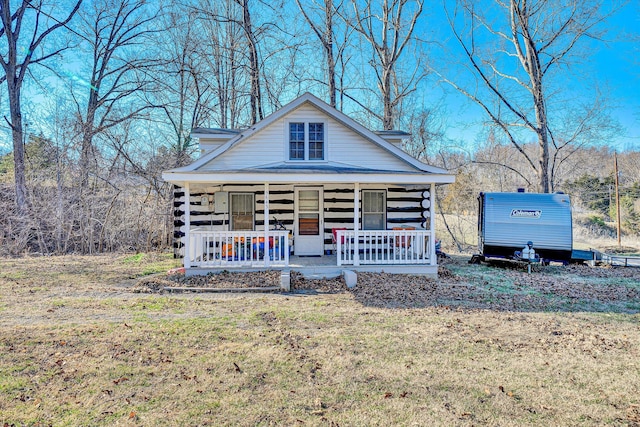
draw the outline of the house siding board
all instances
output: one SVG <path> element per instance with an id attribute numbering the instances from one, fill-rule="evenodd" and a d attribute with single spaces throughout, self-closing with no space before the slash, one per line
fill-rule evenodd
<path id="1" fill-rule="evenodd" d="M 428 225 L 423 216 L 425 211 L 421 204 L 424 198 L 423 194 L 426 189 L 420 188 L 379 185 L 369 186 L 362 186 L 361 190 L 387 190 L 387 205 L 386 209 L 387 223 L 387 229 L 400 225 L 421 229 Z M 324 215 L 325 223 L 325 250 L 332 249 L 332 229 L 341 227 L 352 228 L 353 220 L 353 207 L 353 197 L 347 198 L 341 195 L 354 194 L 351 188 L 325 186 L 324 192 L 325 196 L 324 203 L 325 211 Z M 397 201 L 392 198 L 396 194 L 406 195 L 410 200 Z M 334 197 L 339 194 L 342 197 Z M 361 217 L 358 221 L 361 225 Z M 428 209 L 426 209 L 427 214 L 428 218 Z"/>
<path id="2" fill-rule="evenodd" d="M 422 201 L 429 198 L 429 190 L 425 188 L 417 186 L 397 186 L 388 188 L 387 201 L 387 219 L 388 227 L 393 228 L 401 225 L 411 227 L 418 229 L 429 229 L 429 222 L 425 219 L 429 217 L 429 208 L 422 208 Z"/>
<path id="3" fill-rule="evenodd" d="M 411 186 L 363 185 L 360 190 L 387 190 L 387 228 L 403 225 L 419 229 L 428 228 L 429 209 L 422 208 L 422 203 L 428 190 Z M 255 195 L 255 230 L 264 230 L 264 184 L 246 185 L 238 185 L 230 184 L 206 189 L 193 189 L 189 202 L 190 206 L 191 226 L 205 227 L 210 230 L 221 231 L 228 229 L 229 219 L 228 214 L 216 213 L 213 206 L 203 207 L 200 201 L 201 195 L 213 196 L 216 191 L 233 192 L 247 192 Z M 332 250 L 332 228 L 353 228 L 353 184 L 340 185 L 334 184 L 323 185 L 324 203 L 324 251 Z M 271 228 L 274 216 L 283 223 L 287 229 L 292 231 L 294 226 L 294 185 L 281 185 L 271 184 L 269 188 L 269 228 Z M 174 256 L 183 257 L 185 229 L 184 218 L 185 205 L 184 192 L 174 192 L 174 196 L 181 195 L 174 200 L 174 248 Z"/>
<path id="4" fill-rule="evenodd" d="M 352 167 L 396 171 L 415 172 L 415 168 L 352 130 L 348 128 L 309 104 L 305 104 L 238 144 L 199 169 L 203 171 L 238 170 L 273 164 L 277 164 L 288 160 L 288 133 L 286 124 L 293 121 L 308 122 L 326 122 L 326 161 Z"/>
<path id="5" fill-rule="evenodd" d="M 271 217 L 269 220 L 271 225 L 274 216 L 284 223 L 289 225 L 293 224 L 293 193 L 294 195 L 293 185 L 271 185 L 269 193 L 270 194 L 269 209 Z M 199 196 L 204 195 L 213 196 L 216 191 L 205 192 L 200 191 L 195 193 L 191 200 L 191 216 L 196 218 L 196 221 L 192 221 L 192 225 L 209 226 L 211 230 L 218 231 L 226 230 L 229 223 L 229 219 L 228 214 L 220 213 L 215 212 L 213 205 L 209 208 L 200 208 Z M 231 184 L 222 186 L 216 190 L 228 193 L 251 193 L 255 195 L 255 211 L 254 222 L 257 230 L 264 230 L 264 184 L 246 185 L 238 185 Z M 272 196 L 278 197 L 272 200 Z"/>
<path id="6" fill-rule="evenodd" d="M 382 170 L 404 171 L 413 172 L 415 168 L 401 160 L 379 146 L 364 138 L 353 131 L 331 119 L 328 124 L 329 156 L 329 161 L 338 162 L 351 166 Z"/>
<path id="7" fill-rule="evenodd" d="M 174 185 L 174 223 L 173 236 L 174 240 L 173 249 L 173 256 L 175 259 L 183 257 L 184 235 L 183 230 L 185 226 L 184 217 L 185 193 L 181 186 Z"/>

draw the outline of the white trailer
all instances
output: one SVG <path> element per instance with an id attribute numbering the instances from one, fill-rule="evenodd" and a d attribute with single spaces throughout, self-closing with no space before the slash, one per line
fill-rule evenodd
<path id="1" fill-rule="evenodd" d="M 513 258 L 516 251 L 522 251 L 528 242 L 533 242 L 533 247 L 542 261 L 560 261 L 566 263 L 572 261 L 572 215 L 569 195 L 559 193 L 547 194 L 535 193 L 519 193 L 480 193 L 479 198 L 478 241 L 480 257 Z"/>

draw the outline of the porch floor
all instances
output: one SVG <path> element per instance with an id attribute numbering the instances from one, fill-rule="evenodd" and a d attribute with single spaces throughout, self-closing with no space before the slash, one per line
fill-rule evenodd
<path id="1" fill-rule="evenodd" d="M 362 265 L 358 266 L 348 265 L 337 266 L 337 255 L 307 256 L 301 256 L 291 255 L 289 261 L 289 266 L 286 267 L 282 264 L 275 263 L 266 268 L 262 265 L 253 266 L 200 268 L 193 267 L 187 270 L 187 275 L 199 275 L 226 270 L 232 272 L 246 272 L 270 270 L 291 271 L 295 271 L 300 273 L 305 277 L 311 279 L 334 278 L 342 275 L 343 270 L 348 270 L 356 272 L 384 272 L 392 274 L 407 274 L 424 275 L 432 277 L 437 277 L 437 265 L 393 265 L 389 264 L 377 265 Z"/>

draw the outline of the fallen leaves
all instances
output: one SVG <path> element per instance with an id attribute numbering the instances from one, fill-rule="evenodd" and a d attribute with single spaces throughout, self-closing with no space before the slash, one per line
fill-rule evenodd
<path id="1" fill-rule="evenodd" d="M 291 280 L 291 289 L 295 291 L 298 290 L 313 290 L 325 293 L 335 293 L 346 292 L 347 288 L 343 278 L 339 277 L 330 279 L 306 279 L 301 273 L 293 271 L 290 276 Z"/>
<path id="2" fill-rule="evenodd" d="M 530 274 L 516 268 L 508 261 L 492 262 L 490 275 L 478 270 L 482 267 L 468 264 L 462 257 L 451 257 L 438 267 L 438 279 L 432 279 L 417 275 L 358 272 L 358 286 L 348 290 L 342 277 L 330 279 L 307 279 L 298 272 L 291 272 L 291 288 L 293 292 L 308 290 L 326 293 L 337 293 L 350 292 L 356 300 L 367 306 L 386 308 L 418 308 L 432 306 L 447 308 L 471 308 L 525 311 L 567 309 L 598 305 L 611 311 L 605 304 L 619 304 L 622 311 L 634 310 L 628 307 L 640 306 L 640 288 L 614 282 L 603 284 L 597 279 L 616 277 L 640 280 L 640 268 L 619 268 L 591 267 L 575 265 L 565 266 L 549 266 Z M 177 286 L 184 287 L 217 288 L 278 287 L 281 273 L 275 270 L 238 273 L 225 271 L 221 273 L 186 277 L 182 274 L 142 277 L 133 289 L 134 292 L 163 292 L 164 287 Z"/>
<path id="3" fill-rule="evenodd" d="M 627 408 L 626 413 L 626 417 L 627 419 L 630 423 L 630 425 L 636 426 L 640 425 L 640 405 L 638 404 L 632 404 Z"/>

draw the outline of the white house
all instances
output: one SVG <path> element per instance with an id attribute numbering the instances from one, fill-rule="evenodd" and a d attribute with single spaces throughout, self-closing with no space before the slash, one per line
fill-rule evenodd
<path id="1" fill-rule="evenodd" d="M 202 157 L 185 167 L 165 171 L 162 178 L 175 185 L 176 233 L 187 273 L 207 272 L 213 269 L 232 269 L 265 268 L 301 271 L 305 274 L 332 276 L 340 273 L 341 269 L 411 273 L 437 275 L 434 223 L 434 194 L 436 184 L 454 183 L 454 176 L 439 168 L 422 163 L 402 150 L 400 146 L 409 135 L 398 131 L 373 132 L 314 96 L 306 93 L 250 128 L 241 131 L 221 129 L 194 129 L 192 136 L 199 139 Z"/>

